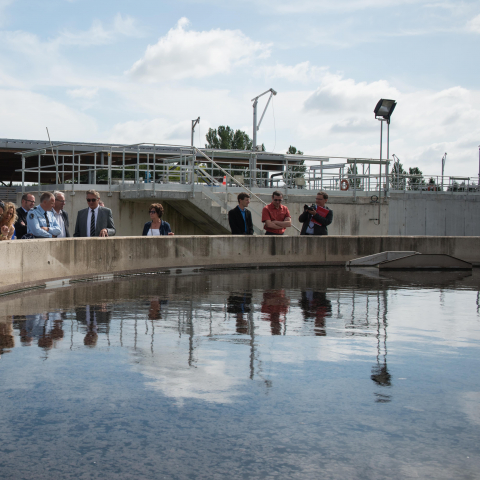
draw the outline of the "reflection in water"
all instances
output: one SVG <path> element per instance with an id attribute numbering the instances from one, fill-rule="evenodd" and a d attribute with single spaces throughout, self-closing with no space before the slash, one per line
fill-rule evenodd
<path id="1" fill-rule="evenodd" d="M 252 295 L 251 291 L 246 291 L 242 293 L 234 293 L 229 296 L 227 302 L 227 313 L 235 314 L 236 318 L 236 332 L 240 334 L 248 335 L 249 325 L 248 315 L 251 311 Z"/>
<path id="2" fill-rule="evenodd" d="M 0 430 L 0 470 L 5 478 L 158 478 L 318 478 L 318 465 L 326 478 L 475 478 L 480 466 L 478 451 L 478 393 L 480 385 L 476 371 L 480 342 L 479 277 L 437 274 L 389 277 L 357 274 L 337 268 L 323 269 L 290 269 L 180 276 L 149 276 L 95 283 L 1 299 L 0 336 Z"/>
<path id="3" fill-rule="evenodd" d="M 15 345 L 13 333 L 13 324 L 4 322 L 6 323 L 0 323 L 0 357 L 5 352 L 9 352 Z"/>
<path id="4" fill-rule="evenodd" d="M 325 292 L 309 289 L 301 292 L 300 306 L 305 320 L 306 322 L 313 318 L 315 322 L 315 336 L 325 336 L 326 332 L 325 325 L 326 317 L 330 317 L 332 312 L 332 306 L 331 302 L 327 297 Z"/>
<path id="5" fill-rule="evenodd" d="M 289 309 L 290 299 L 286 297 L 286 292 L 282 288 L 277 290 L 268 290 L 263 293 L 263 299 L 261 309 L 263 316 L 263 320 L 270 322 L 271 330 L 272 335 L 281 335 L 281 323 L 284 323 L 285 327 L 284 335 L 286 332 L 286 317 Z"/>
<path id="6" fill-rule="evenodd" d="M 384 291 L 382 296 L 383 304 L 382 318 L 380 318 L 380 308 L 377 308 L 377 349 L 376 364 L 372 369 L 371 379 L 380 387 L 391 387 L 391 377 L 387 367 L 387 301 L 386 292 Z M 391 401 L 391 395 L 383 391 L 375 393 L 377 402 L 386 403 Z M 379 303 L 379 307 L 380 307 L 380 295 L 378 295 Z"/>

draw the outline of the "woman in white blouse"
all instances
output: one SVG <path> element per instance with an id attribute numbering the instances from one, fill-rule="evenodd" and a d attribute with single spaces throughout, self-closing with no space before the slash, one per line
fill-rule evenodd
<path id="1" fill-rule="evenodd" d="M 143 236 L 151 236 L 170 235 L 174 235 L 168 222 L 163 221 L 161 218 L 163 214 L 164 210 L 162 205 L 158 203 L 152 204 L 149 208 L 149 213 L 151 221 L 146 223 L 143 230 Z"/>

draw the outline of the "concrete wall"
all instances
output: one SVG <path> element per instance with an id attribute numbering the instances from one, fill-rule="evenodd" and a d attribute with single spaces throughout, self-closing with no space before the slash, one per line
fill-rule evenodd
<path id="1" fill-rule="evenodd" d="M 480 195 L 470 194 L 428 192 L 422 193 L 393 193 L 380 208 L 380 224 L 378 224 L 379 206 L 371 201 L 370 197 L 359 197 L 355 200 L 351 196 L 330 195 L 328 205 L 334 212 L 333 223 L 328 227 L 330 235 L 410 235 L 453 236 L 480 236 Z M 113 192 L 109 197 L 106 186 L 98 185 L 101 196 L 107 207 L 112 209 L 118 236 L 141 235 L 144 223 L 149 221 L 148 206 L 154 202 L 161 202 L 165 209 L 164 219 L 170 223 L 174 232 L 180 235 L 202 235 L 216 233 L 211 229 L 198 226 L 190 219 L 186 208 L 179 208 L 181 202 L 172 200 L 161 200 L 162 191 L 157 192 L 157 198 L 129 201 L 121 200 L 118 192 Z M 289 209 L 294 223 L 300 230 L 301 224 L 297 221 L 305 203 L 314 203 L 316 192 L 300 190 L 296 190 L 284 198 L 284 203 Z M 73 231 L 78 210 L 86 208 L 85 193 L 77 191 L 73 196 L 68 189 L 66 195 L 66 210 L 70 217 Z M 257 226 L 261 226 L 259 219 L 263 205 L 255 199 L 250 204 L 252 210 L 257 213 Z M 237 206 L 236 193 L 230 193 L 226 196 L 229 209 Z M 259 194 L 260 198 L 269 204 L 271 200 L 271 194 Z M 288 231 L 288 235 L 299 235 L 293 228 Z M 20 205 L 21 194 L 17 195 L 17 204 Z M 38 201 L 38 193 L 32 191 L 35 195 Z M 193 207 L 192 216 L 196 215 Z M 225 199 L 225 194 L 219 198 Z"/>
<path id="2" fill-rule="evenodd" d="M 357 198 L 356 203 L 352 197 L 330 196 L 327 205 L 333 212 L 333 223 L 328 227 L 329 235 L 386 235 L 388 231 L 388 204 L 381 204 L 380 209 L 380 224 L 375 220 L 379 218 L 379 205 L 371 202 L 370 198 Z M 310 192 L 308 195 L 303 192 L 295 195 L 289 194 L 284 203 L 288 208 L 292 216 L 293 224 L 301 231 L 302 224 L 298 221 L 299 216 L 304 210 L 304 205 L 315 203 L 315 192 Z M 263 204 L 255 199 L 250 204 L 249 208 L 261 215 Z M 229 208 L 233 208 L 238 204 L 235 194 L 228 194 L 228 201 Z M 271 203 L 271 196 L 267 195 L 260 195 L 261 199 L 268 203 Z M 294 228 L 290 228 L 287 233 L 290 235 L 300 235 Z"/>
<path id="3" fill-rule="evenodd" d="M 304 265 L 338 265 L 359 257 L 390 250 L 417 251 L 421 253 L 445 253 L 480 266 L 480 237 L 463 237 L 349 236 L 309 237 L 289 236 L 277 237 L 259 236 L 251 237 L 225 236 L 120 237 L 80 239 L 18 240 L 0 242 L 0 257 L 2 261 L 2 275 L 0 279 L 0 292 L 10 291 L 15 289 L 44 283 L 50 280 L 65 278 L 83 278 L 113 273 L 193 267 L 211 267 Z"/>
<path id="4" fill-rule="evenodd" d="M 388 235 L 422 235 L 445 236 L 451 235 L 464 236 L 480 236 L 480 196 L 473 194 L 466 195 L 457 193 L 442 193 L 433 192 L 429 193 L 404 193 L 392 194 L 389 200 L 389 221 Z"/>

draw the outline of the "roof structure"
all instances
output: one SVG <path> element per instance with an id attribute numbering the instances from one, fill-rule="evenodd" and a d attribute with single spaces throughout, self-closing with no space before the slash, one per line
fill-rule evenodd
<path id="1" fill-rule="evenodd" d="M 157 163 L 173 163 L 185 156 L 192 155 L 192 147 L 188 146 L 157 144 L 141 144 L 129 145 L 121 144 L 57 142 L 52 145 L 47 141 L 12 139 L 0 139 L 0 181 L 7 185 L 13 182 L 18 182 L 22 180 L 22 153 L 27 155 L 25 159 L 25 169 L 31 169 L 39 166 L 43 167 L 54 166 L 57 157 L 67 163 L 71 163 L 72 155 L 80 156 L 82 165 L 93 165 L 95 161 L 98 166 L 105 165 L 105 154 L 111 154 L 112 164 L 118 166 L 136 164 L 139 157 L 153 161 L 153 155 Z M 285 164 L 297 164 L 305 160 L 316 161 L 328 161 L 328 158 L 274 153 L 232 150 L 199 149 L 222 166 L 229 165 L 250 166 L 251 158 L 255 156 L 256 166 L 265 165 L 269 171 L 282 171 Z M 25 182 L 34 182 L 38 179 L 35 173 L 26 171 Z M 49 181 L 55 184 L 55 173 L 42 175 L 42 182 Z M 65 172 L 65 179 L 69 179 L 69 172 Z M 197 157 L 200 162 L 202 157 Z"/>

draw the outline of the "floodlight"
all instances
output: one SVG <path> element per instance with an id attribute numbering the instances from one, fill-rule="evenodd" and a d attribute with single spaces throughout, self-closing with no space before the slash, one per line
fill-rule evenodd
<path id="1" fill-rule="evenodd" d="M 387 99 L 380 99 L 377 104 L 374 110 L 375 116 L 376 118 L 381 117 L 389 122 L 391 116 L 396 106 L 396 101 Z"/>

